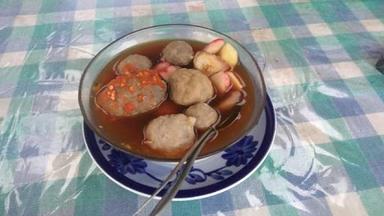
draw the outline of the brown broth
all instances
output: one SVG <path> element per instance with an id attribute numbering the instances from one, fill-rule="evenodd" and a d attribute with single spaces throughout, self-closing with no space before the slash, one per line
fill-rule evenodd
<path id="1" fill-rule="evenodd" d="M 105 85 L 116 76 L 114 70 L 114 65 L 121 60 L 129 55 L 134 53 L 144 55 L 151 59 L 154 65 L 159 61 L 159 55 L 163 49 L 170 40 L 163 40 L 146 43 L 136 46 L 125 51 L 111 61 L 102 71 L 93 85 L 91 96 L 91 117 L 106 138 L 107 137 L 112 142 L 116 144 L 121 148 L 126 149 L 137 154 L 152 158 L 165 159 L 173 159 L 182 158 L 182 151 L 176 157 L 167 155 L 161 151 L 152 149 L 142 143 L 143 137 L 143 129 L 150 121 L 158 116 L 159 110 L 166 110 L 165 106 L 174 105 L 178 113 L 182 113 L 187 108 L 179 105 L 175 105 L 170 99 L 166 99 L 158 108 L 149 112 L 132 117 L 124 118 L 114 118 L 106 114 L 96 105 L 94 101 L 96 93 Z M 201 155 L 206 155 L 214 152 L 233 142 L 247 126 L 250 120 L 255 106 L 253 86 L 252 80 L 242 65 L 238 64 L 234 70 L 238 73 L 245 83 L 244 90 L 247 94 L 245 98 L 246 102 L 243 106 L 240 112 L 240 118 L 229 126 L 221 130 L 216 138 L 208 142 L 202 151 Z M 193 48 L 195 52 L 201 50 L 206 44 L 195 41 L 187 41 Z M 216 96 L 209 104 L 216 104 L 222 98 Z M 186 67 L 192 69 L 192 64 Z M 226 114 L 221 113 L 222 116 Z"/>

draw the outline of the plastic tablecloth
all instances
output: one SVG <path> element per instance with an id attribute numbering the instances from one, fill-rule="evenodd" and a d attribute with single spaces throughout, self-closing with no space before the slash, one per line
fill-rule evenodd
<path id="1" fill-rule="evenodd" d="M 375 64 L 384 53 L 384 4 L 382 0 L 349 1 L 331 0 L 276 0 L 183 1 L 145 0 L 140 1 L 108 0 L 0 0 L 0 215 L 131 215 L 145 199 L 121 188 L 106 177 L 95 165 L 86 151 L 82 135 L 82 118 L 77 101 L 78 85 L 82 72 L 95 53 L 118 37 L 140 28 L 158 24 L 173 23 L 189 23 L 209 27 L 228 34 L 246 46 L 266 67 L 263 73 L 277 114 L 277 132 L 270 154 L 261 167 L 249 178 L 234 188 L 213 197 L 193 201 L 173 202 L 161 215 L 384 215 L 384 75 L 375 68 Z"/>

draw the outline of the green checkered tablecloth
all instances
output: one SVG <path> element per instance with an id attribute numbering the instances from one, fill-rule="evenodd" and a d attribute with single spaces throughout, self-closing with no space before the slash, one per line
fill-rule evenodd
<path id="1" fill-rule="evenodd" d="M 81 74 L 94 53 L 115 39 L 134 30 L 148 26 L 167 23 L 189 23 L 209 27 L 228 34 L 242 43 L 261 61 L 265 61 L 267 66 L 264 72 L 270 95 L 275 105 L 277 118 L 277 131 L 271 152 L 261 168 L 244 182 L 228 191 L 212 197 L 194 201 L 172 203 L 165 211 L 163 215 L 331 215 L 384 215 L 384 76 L 375 68 L 375 64 L 384 52 L 384 0 L 318 0 L 314 1 L 304 0 L 229 0 L 187 1 L 141 0 L 0 0 L 0 215 L 131 215 L 145 199 L 121 188 L 101 173 L 85 150 L 81 129 L 82 119 L 77 102 L 77 90 Z"/>

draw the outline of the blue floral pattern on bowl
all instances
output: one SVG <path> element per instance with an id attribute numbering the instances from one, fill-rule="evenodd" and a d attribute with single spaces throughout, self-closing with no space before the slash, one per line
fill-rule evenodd
<path id="1" fill-rule="evenodd" d="M 146 173 L 145 169 L 147 166 L 147 164 L 143 159 L 130 155 L 118 150 L 112 149 L 108 157 L 110 164 L 120 172 L 120 173 L 125 174 L 129 173 L 131 174 L 142 173 Z"/>
<path id="2" fill-rule="evenodd" d="M 243 164 L 244 166 L 248 160 L 252 158 L 257 149 L 258 141 L 254 141 L 252 136 L 245 136 L 235 144 L 226 150 L 221 156 L 226 161 L 224 165 L 214 170 L 207 172 L 201 169 L 193 167 L 188 175 L 185 180 L 189 184 L 195 184 L 200 183 L 206 181 L 208 177 L 212 178 L 216 180 L 222 180 L 229 176 L 233 174 L 233 172 L 227 168 L 231 166 L 235 166 L 238 167 Z M 156 181 L 161 182 L 161 178 L 156 177 L 152 175 L 146 171 L 147 163 L 144 159 L 139 158 L 113 148 L 103 140 L 100 138 L 98 142 L 102 151 L 108 151 L 107 157 L 110 164 L 120 173 L 124 175 L 128 174 L 145 174 L 149 177 Z"/>
<path id="3" fill-rule="evenodd" d="M 175 200 L 187 200 L 205 197 L 227 189 L 237 182 L 241 181 L 256 169 L 262 162 L 270 148 L 275 129 L 274 125 L 275 119 L 273 108 L 269 100 L 268 103 L 257 125 L 245 136 L 223 151 L 202 159 L 196 161 L 190 171 L 176 196 Z M 104 173 L 111 179 L 127 189 L 139 194 L 144 195 L 152 194 L 162 181 L 166 177 L 176 164 L 176 163 L 159 162 L 140 158 L 118 150 L 101 139 L 84 123 L 84 136 L 86 141 L 86 145 L 93 159 Z"/>
<path id="4" fill-rule="evenodd" d="M 222 158 L 226 160 L 226 166 L 231 166 L 233 165 L 238 167 L 238 166 L 247 164 L 247 161 L 253 157 L 253 153 L 256 151 L 258 142 L 257 141 L 253 141 L 253 137 L 251 136 L 245 136 L 245 137 L 234 145 L 229 148 L 225 150 L 225 152 L 222 156 Z"/>

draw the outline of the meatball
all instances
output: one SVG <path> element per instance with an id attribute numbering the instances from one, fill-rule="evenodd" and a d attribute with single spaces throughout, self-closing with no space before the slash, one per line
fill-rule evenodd
<path id="1" fill-rule="evenodd" d="M 183 150 L 185 150 L 192 145 L 195 139 L 195 135 L 194 126 L 196 119 L 193 117 L 189 117 L 183 114 L 173 114 L 167 115 L 160 116 L 150 121 L 146 128 L 144 130 L 144 143 L 153 149 L 157 150 L 161 150 L 167 152 L 173 152 Z"/>
<path id="2" fill-rule="evenodd" d="M 132 70 L 138 70 L 149 69 L 152 67 L 152 63 L 149 58 L 148 58 L 145 56 L 137 54 L 132 54 L 127 57 L 120 62 L 117 67 L 117 73 L 120 74 L 125 74 L 129 72 L 132 72 Z"/>
<path id="3" fill-rule="evenodd" d="M 208 104 L 204 103 L 200 103 L 192 105 L 185 112 L 186 115 L 191 117 L 195 117 L 196 119 L 195 127 L 200 130 L 208 128 L 210 126 L 216 122 L 218 118 L 219 117 L 217 112 L 211 107 Z"/>
<path id="4" fill-rule="evenodd" d="M 138 74 L 125 75 L 121 75 L 110 81 L 96 96 L 96 104 L 105 112 L 113 116 L 120 117 L 125 117 L 132 116 L 152 110 L 162 103 L 166 97 L 166 91 L 167 93 L 166 85 L 159 76 L 158 74 L 148 70 L 144 70 L 137 73 Z"/>
<path id="5" fill-rule="evenodd" d="M 209 78 L 198 70 L 181 68 L 177 70 L 170 76 L 168 81 L 170 89 L 170 96 L 171 100 L 175 102 L 176 104 L 183 105 L 187 106 L 195 103 L 204 102 L 210 99 L 214 95 L 214 91 L 213 87 Z"/>
<path id="6" fill-rule="evenodd" d="M 166 61 L 174 65 L 183 66 L 188 65 L 191 61 L 193 59 L 194 53 L 193 49 L 189 44 L 184 41 L 174 41 L 167 44 L 167 46 L 162 50 L 162 55 Z"/>

